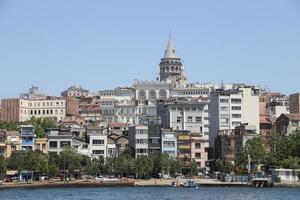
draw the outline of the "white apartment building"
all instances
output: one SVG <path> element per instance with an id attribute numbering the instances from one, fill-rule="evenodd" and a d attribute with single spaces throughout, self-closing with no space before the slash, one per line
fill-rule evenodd
<path id="1" fill-rule="evenodd" d="M 199 99 L 197 100 L 189 100 L 191 101 L 184 100 L 180 100 L 161 102 L 158 105 L 158 114 L 161 118 L 162 128 L 168 129 L 179 130 L 183 130 L 188 131 L 194 134 L 202 134 L 206 140 L 209 138 L 209 103 L 207 99 L 203 100 Z"/>
<path id="2" fill-rule="evenodd" d="M 129 127 L 129 131 L 128 136 L 129 145 L 133 150 L 134 148 L 135 156 L 136 157 L 140 155 L 148 155 L 148 151 L 149 147 L 148 140 L 149 136 L 148 135 L 148 126 L 142 125 L 134 125 L 136 126 Z"/>
<path id="3" fill-rule="evenodd" d="M 107 156 L 107 135 L 100 135 L 97 134 L 93 135 L 89 135 L 89 154 L 91 157 L 92 158 L 98 158 L 99 156 L 103 156 L 105 159 Z"/>
<path id="4" fill-rule="evenodd" d="M 91 158 L 99 158 L 97 157 L 102 156 L 105 158 L 107 157 L 107 148 L 108 144 L 107 139 L 107 133 L 106 135 L 104 131 L 101 127 L 88 126 L 86 129 L 89 142 L 89 154 Z"/>
<path id="5" fill-rule="evenodd" d="M 240 125 L 241 124 L 246 123 L 250 126 L 254 127 L 257 133 L 259 133 L 259 90 L 253 87 L 242 87 L 237 89 L 227 89 L 229 90 L 222 89 L 216 90 L 211 93 L 210 102 L 210 147 L 214 148 L 215 139 L 219 130 L 231 130 Z"/>

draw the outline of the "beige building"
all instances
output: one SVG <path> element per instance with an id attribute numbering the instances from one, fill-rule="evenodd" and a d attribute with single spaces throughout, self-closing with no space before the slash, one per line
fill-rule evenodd
<path id="1" fill-rule="evenodd" d="M 1 121 L 8 122 L 23 122 L 28 120 L 32 117 L 41 118 L 54 118 L 58 121 L 61 121 L 66 115 L 66 100 L 62 98 L 58 97 L 50 97 L 43 99 L 29 99 L 31 100 L 15 98 L 11 99 L 3 99 L 1 103 L 2 104 L 1 111 L 2 115 L 1 116 Z"/>
<path id="2" fill-rule="evenodd" d="M 17 131 L 10 131 L 0 130 L 0 155 L 4 155 L 6 158 L 10 157 L 13 151 L 17 151 L 21 149 L 20 143 L 20 139 L 19 134 Z"/>
<path id="3" fill-rule="evenodd" d="M 48 152 L 48 139 L 46 138 L 39 138 L 35 139 L 35 150 L 39 150 L 43 152 L 45 154 L 49 153 Z"/>

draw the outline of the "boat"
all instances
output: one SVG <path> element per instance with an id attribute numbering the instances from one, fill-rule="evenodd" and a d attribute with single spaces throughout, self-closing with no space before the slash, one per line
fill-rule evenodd
<path id="1" fill-rule="evenodd" d="M 191 180 L 187 180 L 184 182 L 180 183 L 176 182 L 172 182 L 172 186 L 177 187 L 193 188 L 198 188 L 199 186 L 198 184 Z"/>
<path id="2" fill-rule="evenodd" d="M 255 176 L 251 181 L 251 185 L 254 187 L 261 187 L 259 188 L 266 187 L 272 187 L 274 184 L 271 178 L 267 176 L 266 176 L 264 172 L 257 172 Z"/>

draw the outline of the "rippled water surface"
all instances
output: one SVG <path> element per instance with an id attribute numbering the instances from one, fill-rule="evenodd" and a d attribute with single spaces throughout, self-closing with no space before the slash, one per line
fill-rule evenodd
<path id="1" fill-rule="evenodd" d="M 239 200 L 243 199 L 248 200 L 268 200 L 266 199 L 279 200 L 300 199 L 300 188 L 249 188 L 245 187 L 241 188 L 237 187 L 232 188 L 216 187 L 205 187 L 197 189 L 191 188 L 154 187 L 107 187 L 105 188 L 84 188 L 80 189 L 76 188 L 72 189 L 68 188 L 64 189 L 18 189 L 0 190 L 0 200 L 44 200 L 109 200 L 124 199 L 129 200 L 133 199 L 146 200 L 172 200 L 176 199 L 185 200 Z"/>

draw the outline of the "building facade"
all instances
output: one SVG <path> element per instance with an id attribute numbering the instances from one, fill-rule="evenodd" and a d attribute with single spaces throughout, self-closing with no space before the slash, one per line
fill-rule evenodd
<path id="1" fill-rule="evenodd" d="M 170 158 L 177 158 L 177 136 L 176 132 L 171 130 L 172 129 L 162 129 L 161 142 L 161 153 L 169 155 Z"/>
<path id="2" fill-rule="evenodd" d="M 259 89 L 252 87 L 243 86 L 231 89 L 220 89 L 216 90 L 211 93 L 210 104 L 210 147 L 214 149 L 214 144 L 219 130 L 228 130 L 233 129 L 238 126 L 242 124 L 247 124 L 256 127 L 256 133 L 259 133 L 260 124 L 259 112 L 260 114 L 259 105 Z"/>
<path id="3" fill-rule="evenodd" d="M 129 127 L 128 138 L 129 143 L 129 147 L 133 149 L 136 158 L 137 156 L 143 155 L 148 156 L 149 150 L 149 145 L 148 141 L 149 139 L 148 130 L 148 126 L 144 125 L 137 125 Z"/>
<path id="4" fill-rule="evenodd" d="M 294 93 L 296 94 L 291 94 L 289 97 L 289 105 L 290 109 L 289 110 L 291 114 L 298 113 L 300 113 L 300 93 Z"/>

